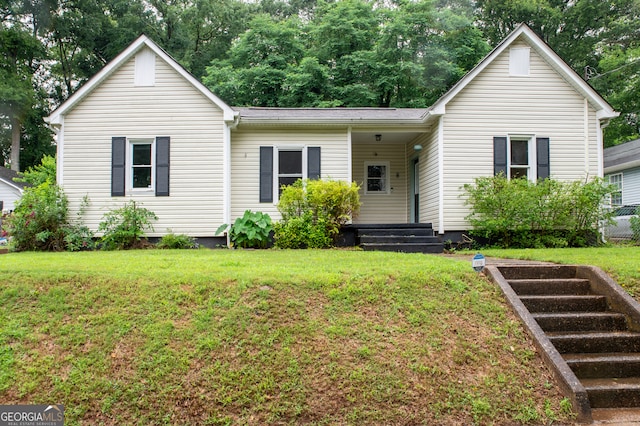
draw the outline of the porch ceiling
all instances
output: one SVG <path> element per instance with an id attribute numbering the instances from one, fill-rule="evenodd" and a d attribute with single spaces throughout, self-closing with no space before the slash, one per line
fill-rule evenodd
<path id="1" fill-rule="evenodd" d="M 404 144 L 411 141 L 421 134 L 421 132 L 396 132 L 374 131 L 361 132 L 353 131 L 351 136 L 353 144 Z M 376 135 L 380 135 L 380 141 L 376 141 Z"/>

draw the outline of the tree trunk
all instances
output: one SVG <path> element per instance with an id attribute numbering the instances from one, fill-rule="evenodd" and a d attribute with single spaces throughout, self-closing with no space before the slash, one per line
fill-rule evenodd
<path id="1" fill-rule="evenodd" d="M 20 167 L 19 163 L 20 153 L 21 123 L 18 117 L 13 116 L 11 119 L 12 135 L 11 147 L 10 162 L 11 166 L 11 170 L 18 172 L 20 171 Z"/>

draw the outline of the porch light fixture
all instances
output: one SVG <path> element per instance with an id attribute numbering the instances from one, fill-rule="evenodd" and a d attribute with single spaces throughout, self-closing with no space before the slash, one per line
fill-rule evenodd
<path id="1" fill-rule="evenodd" d="M 421 151 L 423 147 L 421 146 L 423 145 L 417 144 L 416 145 L 415 144 L 413 148 L 414 150 L 415 151 Z"/>
<path id="2" fill-rule="evenodd" d="M 375 137 L 376 142 L 380 142 L 382 138 L 382 135 L 380 134 L 376 134 Z"/>

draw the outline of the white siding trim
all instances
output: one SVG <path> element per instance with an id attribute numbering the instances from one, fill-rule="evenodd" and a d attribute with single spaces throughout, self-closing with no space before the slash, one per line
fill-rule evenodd
<path id="1" fill-rule="evenodd" d="M 62 186 L 64 181 L 63 167 L 64 159 L 64 133 L 65 129 L 64 122 L 64 117 L 61 117 L 60 123 L 59 127 L 53 127 L 56 132 L 57 157 L 56 162 L 56 178 L 58 186 Z"/>
<path id="2" fill-rule="evenodd" d="M 347 130 L 347 168 L 348 172 L 347 177 L 347 182 L 349 183 L 353 182 L 352 163 L 353 159 L 352 158 L 352 129 L 350 125 Z"/>
<path id="3" fill-rule="evenodd" d="M 530 75 L 530 47 L 512 47 L 509 52 L 509 72 L 510 76 L 514 76 L 527 77 Z"/>
<path id="4" fill-rule="evenodd" d="M 437 139 L 438 149 L 438 162 L 439 198 L 438 205 L 439 203 L 439 219 L 438 234 L 445 234 L 444 207 L 444 135 L 443 116 L 440 116 L 438 122 L 438 135 Z"/>
<path id="5" fill-rule="evenodd" d="M 584 116 L 584 145 L 585 167 L 585 176 L 588 177 L 589 173 L 589 150 L 590 152 L 589 145 L 589 110 L 588 99 L 584 98 L 583 106 Z"/>

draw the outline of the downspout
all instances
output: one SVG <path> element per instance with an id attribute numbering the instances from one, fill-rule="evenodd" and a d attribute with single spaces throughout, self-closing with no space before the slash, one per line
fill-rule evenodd
<path id="1" fill-rule="evenodd" d="M 63 184 L 63 165 L 64 155 L 63 151 L 64 145 L 64 116 L 60 116 L 59 123 L 52 124 L 45 118 L 47 125 L 55 134 L 54 138 L 56 143 L 56 182 L 61 188 Z"/>
<path id="2" fill-rule="evenodd" d="M 352 173 L 352 128 L 350 125 L 347 130 L 347 183 L 351 183 L 353 178 Z"/>
<path id="3" fill-rule="evenodd" d="M 444 212 L 444 138 L 443 115 L 438 118 L 438 138 L 437 142 L 438 146 L 438 174 L 439 196 L 439 221 L 438 232 L 441 236 L 445 233 Z"/>

